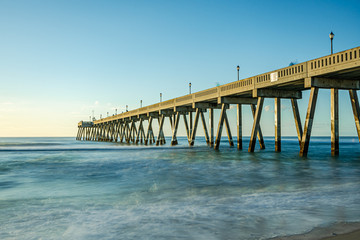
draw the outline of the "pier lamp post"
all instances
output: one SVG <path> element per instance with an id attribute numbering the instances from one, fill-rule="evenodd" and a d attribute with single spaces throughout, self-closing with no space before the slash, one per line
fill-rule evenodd
<path id="1" fill-rule="evenodd" d="M 102 119 L 102 114 L 100 114 L 100 119 Z"/>
<path id="2" fill-rule="evenodd" d="M 109 117 L 109 112 L 107 112 L 107 117 Z"/>
<path id="3" fill-rule="evenodd" d="M 162 93 L 160 93 L 160 102 L 162 102 Z"/>
<path id="4" fill-rule="evenodd" d="M 128 105 L 126 105 L 126 112 L 128 112 Z"/>
<path id="5" fill-rule="evenodd" d="M 115 115 L 117 115 L 117 109 L 115 109 Z"/>
<path id="6" fill-rule="evenodd" d="M 142 108 L 142 100 L 140 100 L 140 108 Z"/>
<path id="7" fill-rule="evenodd" d="M 191 94 L 191 81 L 189 84 L 189 94 Z"/>
<path id="8" fill-rule="evenodd" d="M 240 68 L 238 64 L 237 69 L 237 79 L 239 82 L 239 72 Z"/>
<path id="9" fill-rule="evenodd" d="M 333 54 L 333 42 L 334 34 L 331 30 L 331 33 L 329 35 L 331 42 L 331 54 Z"/>

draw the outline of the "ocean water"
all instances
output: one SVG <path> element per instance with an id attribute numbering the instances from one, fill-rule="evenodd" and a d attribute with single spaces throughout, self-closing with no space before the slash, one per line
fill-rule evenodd
<path id="1" fill-rule="evenodd" d="M 340 139 L 340 157 L 330 157 L 330 138 L 312 137 L 308 158 L 298 157 L 299 148 L 297 138 L 289 137 L 282 139 L 282 153 L 274 153 L 274 138 L 265 138 L 266 150 L 259 150 L 258 144 L 255 153 L 248 153 L 247 149 L 240 151 L 230 147 L 224 137 L 219 152 L 207 147 L 203 139 L 198 137 L 193 148 L 188 147 L 186 138 L 180 138 L 178 147 L 169 147 L 169 138 L 166 145 L 160 147 L 112 143 L 77 141 L 72 138 L 0 138 L 0 239 L 207 239 L 264 239 L 307 232 L 316 227 L 322 227 L 339 222 L 360 222 L 360 144 L 356 137 L 345 137 Z M 248 139 L 244 139 L 244 146 L 248 146 Z"/>

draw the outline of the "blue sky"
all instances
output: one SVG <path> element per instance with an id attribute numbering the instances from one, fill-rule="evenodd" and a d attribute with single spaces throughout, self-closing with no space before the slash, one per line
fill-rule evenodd
<path id="1" fill-rule="evenodd" d="M 94 109 L 96 117 L 109 113 L 124 111 L 127 104 L 131 110 L 138 107 L 141 99 L 144 106 L 159 102 L 159 93 L 163 92 L 163 100 L 188 94 L 188 82 L 192 83 L 192 92 L 202 90 L 236 80 L 236 65 L 241 65 L 240 77 L 244 78 L 287 66 L 292 62 L 301 62 L 329 54 L 330 48 L 329 32 L 335 32 L 334 52 L 360 46 L 360 1 L 159 1 L 40 1 L 0 0 L 0 123 L 1 127 L 0 136 L 75 136 L 79 120 L 88 120 Z M 314 135 L 330 135 L 330 123 L 329 90 L 321 90 L 314 125 Z M 340 135 L 356 135 L 355 127 L 347 92 L 340 91 Z M 264 135 L 274 135 L 273 100 L 265 100 L 265 110 L 261 121 Z M 283 100 L 283 135 L 296 135 L 288 100 Z M 244 107 L 244 134 L 248 136 L 252 124 L 250 110 Z M 304 120 L 309 94 L 304 92 L 304 97 L 299 103 L 302 121 Z M 236 120 L 234 111 L 230 111 L 230 123 L 235 127 Z"/>

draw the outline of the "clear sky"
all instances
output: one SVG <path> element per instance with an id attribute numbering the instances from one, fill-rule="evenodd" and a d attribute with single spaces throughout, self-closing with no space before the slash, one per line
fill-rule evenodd
<path id="1" fill-rule="evenodd" d="M 334 52 L 360 46 L 360 1 L 204 1 L 197 0 L 187 1 L 94 1 L 0 0 L 0 136 L 76 136 L 78 121 L 88 120 L 94 109 L 95 117 L 123 111 L 128 104 L 130 110 L 139 107 L 141 98 L 144 106 L 158 102 L 161 91 L 165 100 L 187 94 L 189 81 L 194 92 L 237 80 L 236 65 L 240 65 L 240 79 L 287 66 L 292 62 L 302 62 L 329 54 L 330 50 L 329 32 L 335 32 Z M 313 131 L 313 135 L 330 135 L 330 90 L 320 90 Z M 340 90 L 340 136 L 356 134 L 348 93 Z M 261 121 L 264 135 L 274 135 L 273 99 L 266 99 L 264 107 L 265 111 Z M 289 100 L 283 100 L 282 136 L 296 134 Z M 244 107 L 244 134 L 249 135 L 252 124 L 249 107 Z M 301 116 L 304 122 L 309 93 L 304 92 L 303 99 L 299 101 Z M 230 111 L 230 122 L 235 130 L 236 119 L 234 111 Z"/>

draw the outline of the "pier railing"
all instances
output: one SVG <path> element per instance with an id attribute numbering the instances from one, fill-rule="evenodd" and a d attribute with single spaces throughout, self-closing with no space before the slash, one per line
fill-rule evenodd
<path id="1" fill-rule="evenodd" d="M 251 94 L 253 89 L 268 88 L 281 86 L 286 84 L 290 85 L 295 81 L 300 81 L 313 76 L 325 75 L 336 70 L 346 69 L 360 66 L 360 47 L 351 49 L 308 61 L 258 75 L 212 88 L 197 92 L 144 107 L 119 114 L 94 121 L 93 124 L 98 124 L 111 121 L 133 117 L 153 112 L 159 112 L 160 110 L 173 109 L 179 106 L 192 106 L 193 103 L 200 102 L 212 102 L 216 103 L 217 98 L 226 96 L 247 95 Z M 80 122 L 79 126 L 84 123 Z"/>

